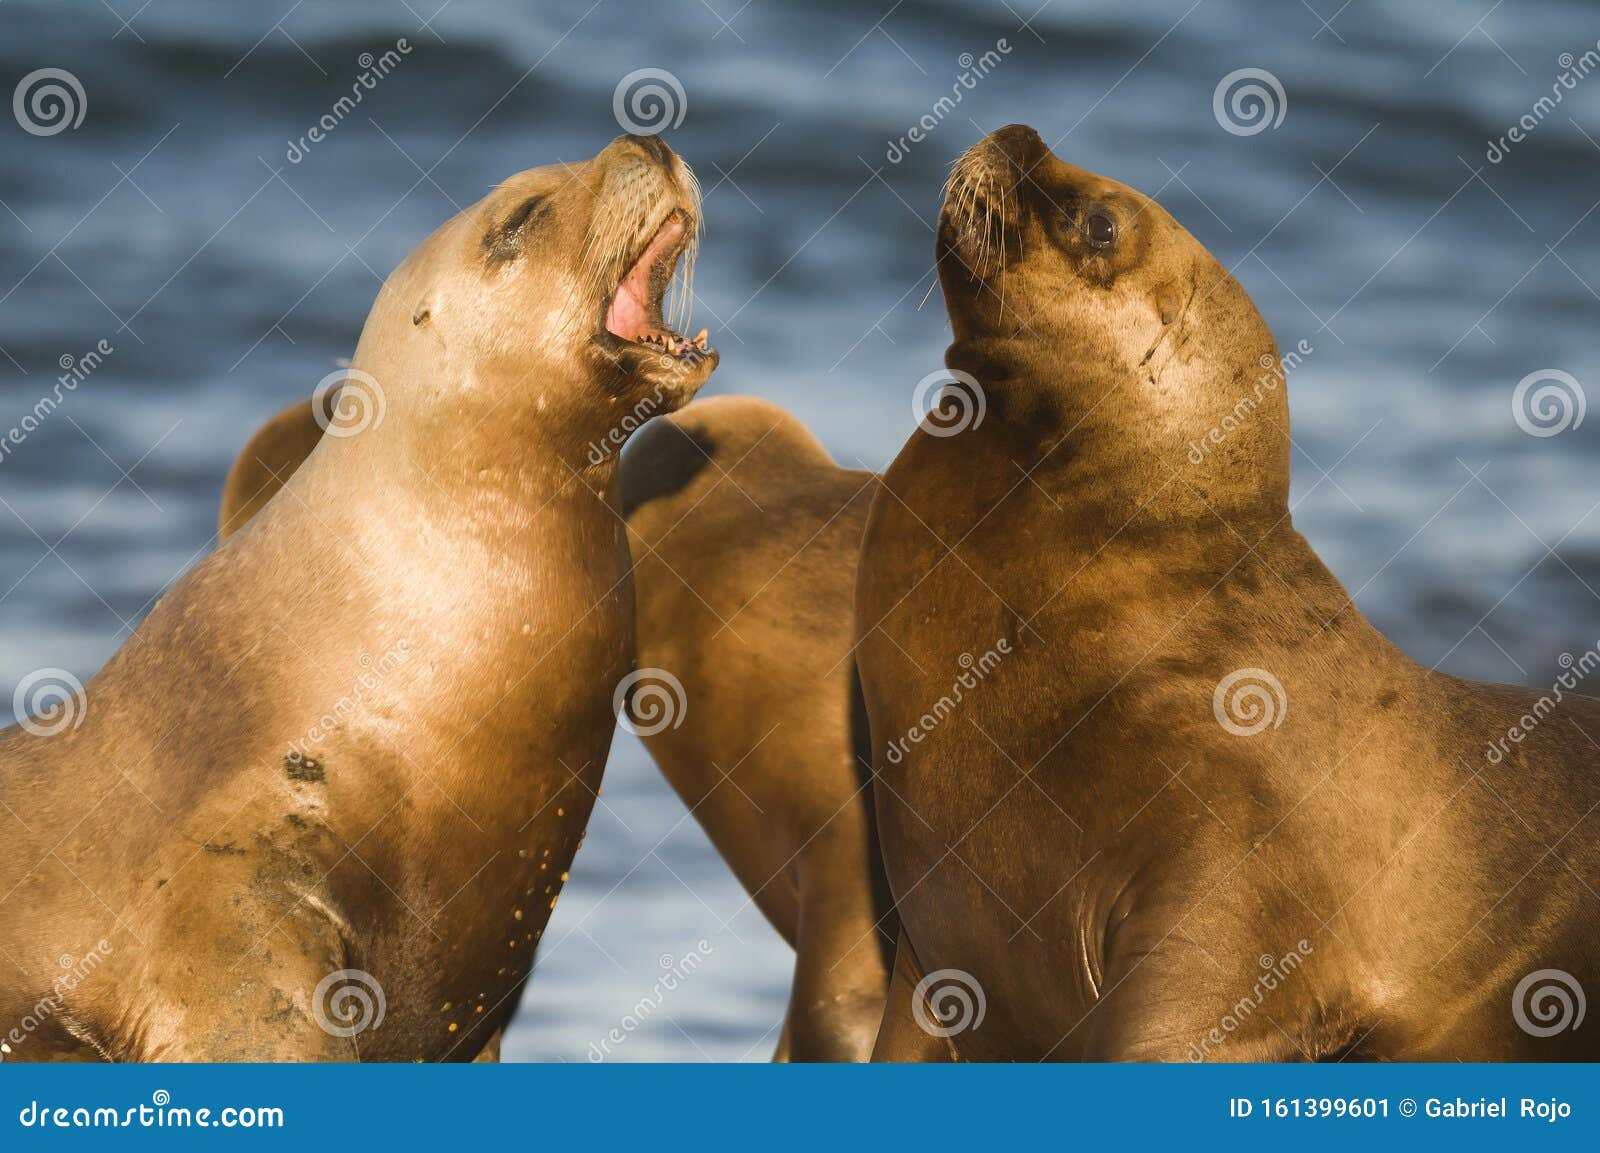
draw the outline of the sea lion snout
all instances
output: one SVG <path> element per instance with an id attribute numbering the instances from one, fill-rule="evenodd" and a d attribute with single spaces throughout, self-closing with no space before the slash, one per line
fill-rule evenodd
<path id="1" fill-rule="evenodd" d="M 1013 123 L 988 134 L 956 160 L 946 186 L 939 239 L 940 255 L 958 257 L 954 271 L 964 272 L 971 290 L 983 291 L 993 276 L 1010 273 L 1028 252 L 1069 246 L 1079 238 L 1102 255 L 1118 241 L 1118 222 L 1106 203 L 1127 198 L 1128 189 L 1057 159 L 1035 128 Z"/>
<path id="2" fill-rule="evenodd" d="M 692 297 L 692 270 L 699 237 L 701 210 L 699 185 L 687 164 L 657 137 L 626 134 L 618 137 L 595 158 L 601 178 L 585 243 L 585 272 L 603 293 L 600 323 L 590 343 L 602 362 L 653 388 L 649 403 L 652 414 L 674 409 L 693 396 L 717 365 L 720 356 L 709 344 L 707 328 L 687 336 Z"/>
<path id="3" fill-rule="evenodd" d="M 1015 228 L 1018 205 L 1018 184 L 1027 177 L 1027 166 L 1021 158 L 1030 155 L 1029 136 L 1036 150 L 1044 147 L 1036 132 L 1024 126 L 1014 124 L 989 135 L 964 153 L 953 166 L 946 186 L 937 239 L 939 263 L 948 274 L 978 290 L 991 276 L 1003 272 L 1008 260 L 1008 244 L 1014 253 L 1020 241 Z"/>
<path id="4" fill-rule="evenodd" d="M 698 219 L 699 201 L 697 182 L 686 163 L 660 137 L 635 134 L 621 134 L 597 154 L 595 165 L 603 174 L 604 185 L 609 190 L 614 189 L 619 181 L 635 181 L 644 186 L 653 186 L 660 195 L 676 200 L 691 217 Z"/>
<path id="5" fill-rule="evenodd" d="M 997 150 L 1025 171 L 1036 164 L 1040 155 L 1048 151 L 1041 136 L 1033 127 L 1015 122 L 996 130 L 983 139 L 980 145 Z"/>
<path id="6" fill-rule="evenodd" d="M 616 138 L 611 147 L 624 146 L 631 146 L 638 149 L 670 171 L 673 167 L 676 153 L 657 135 L 647 135 L 627 133 Z"/>

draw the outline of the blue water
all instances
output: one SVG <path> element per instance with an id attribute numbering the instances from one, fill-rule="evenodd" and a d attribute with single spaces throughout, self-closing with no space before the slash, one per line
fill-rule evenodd
<path id="1" fill-rule="evenodd" d="M 0 7 L 0 97 L 35 68 L 66 68 L 88 101 L 79 127 L 36 137 L 0 111 L 0 434 L 52 389 L 62 357 L 81 357 L 105 339 L 114 351 L 42 426 L 0 458 L 0 709 L 27 671 L 61 665 L 88 679 L 170 583 L 210 547 L 220 481 L 251 429 L 348 357 L 380 279 L 435 225 L 516 169 L 590 155 L 619 131 L 611 100 L 620 78 L 638 68 L 668 68 L 683 86 L 684 119 L 666 138 L 695 165 L 709 193 L 697 315 L 725 356 L 709 392 L 761 393 L 798 412 L 843 462 L 881 468 L 912 429 L 911 388 L 939 364 L 947 333 L 937 295 L 918 311 L 931 276 L 933 218 L 946 165 L 985 130 L 1025 119 L 1068 159 L 1151 192 L 1237 272 L 1288 349 L 1304 338 L 1315 348 L 1292 377 L 1296 520 L 1377 624 L 1418 659 L 1462 675 L 1539 684 L 1600 638 L 1600 484 L 1594 465 L 1600 415 L 1550 438 L 1526 435 L 1512 418 L 1512 391 L 1527 374 L 1554 369 L 1600 384 L 1594 335 L 1600 310 L 1600 77 L 1582 80 L 1496 165 L 1484 154 L 1600 35 L 1600 12 L 1580 0 L 1471 0 L 1097 3 L 1029 0 L 751 0 L 486 2 L 429 0 L 49 3 L 9 0 Z M 709 960 L 615 1049 L 615 1059 L 765 1059 L 777 1038 L 791 960 L 632 740 L 624 739 L 506 1052 L 509 1058 L 583 1060 L 676 959 L 706 940 Z M 1252 136 L 1226 133 L 1212 112 L 1217 82 L 1240 67 L 1269 70 L 1287 98 L 1282 123 Z M 412 51 L 329 136 L 291 164 L 285 154 L 358 78 L 361 53 L 382 54 L 404 36 Z M 963 54 L 1000 60 L 895 164 L 885 154 L 957 82 Z"/>

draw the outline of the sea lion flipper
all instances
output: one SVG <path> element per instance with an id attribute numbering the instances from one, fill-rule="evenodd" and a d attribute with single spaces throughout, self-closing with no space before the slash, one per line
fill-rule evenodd
<path id="1" fill-rule="evenodd" d="M 317 420 L 313 399 L 296 401 L 276 414 L 255 432 L 231 467 L 225 483 L 219 513 L 219 540 L 225 540 L 240 529 L 269 501 L 310 454 L 323 434 L 323 426 Z"/>
<path id="2" fill-rule="evenodd" d="M 955 1061 L 958 1057 L 952 1038 L 929 1032 L 918 1018 L 930 1019 L 922 986 L 924 975 L 903 928 L 896 946 L 895 962 L 882 1022 L 872 1057 L 873 1062 L 902 1062 L 935 1063 Z"/>

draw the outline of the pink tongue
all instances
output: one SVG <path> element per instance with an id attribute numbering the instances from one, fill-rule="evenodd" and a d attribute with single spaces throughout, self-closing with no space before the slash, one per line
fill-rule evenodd
<path id="1" fill-rule="evenodd" d="M 649 330 L 650 311 L 648 301 L 653 270 L 682 234 L 682 224 L 674 217 L 666 222 L 624 278 L 608 308 L 605 324 L 608 331 L 624 340 L 637 340 Z"/>
<path id="2" fill-rule="evenodd" d="M 605 324 L 607 330 L 623 340 L 635 341 L 645 332 L 648 316 L 648 310 L 643 298 L 646 290 L 644 283 L 647 275 L 642 276 L 637 268 L 632 271 L 619 288 L 608 309 Z"/>

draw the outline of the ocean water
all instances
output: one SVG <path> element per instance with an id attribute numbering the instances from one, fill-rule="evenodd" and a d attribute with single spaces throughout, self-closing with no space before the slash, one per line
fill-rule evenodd
<path id="1" fill-rule="evenodd" d="M 912 386 L 939 365 L 948 334 L 937 295 L 918 310 L 932 278 L 932 224 L 948 163 L 984 132 L 1014 120 L 1032 123 L 1063 157 L 1150 192 L 1229 265 L 1254 296 L 1285 349 L 1309 346 L 1291 380 L 1295 519 L 1374 621 L 1416 658 L 1456 674 L 1541 685 L 1600 639 L 1600 415 L 1581 421 L 1583 388 L 1600 382 L 1595 323 L 1600 314 L 1600 78 L 1576 75 L 1600 34 L 1600 13 L 1583 0 L 1475 0 L 1087 3 L 1082 0 L 689 0 L 671 4 L 605 0 L 274 0 L 252 5 L 166 0 L 66 4 L 10 0 L 0 7 L 0 96 L 39 68 L 68 70 L 83 90 L 81 123 L 38 136 L 0 109 L 0 433 L 19 424 L 64 370 L 105 341 L 112 350 L 45 423 L 0 457 L 0 710 L 28 671 L 56 665 L 88 679 L 171 582 L 211 547 L 218 491 L 230 461 L 260 420 L 309 389 L 350 352 L 380 280 L 433 227 L 514 170 L 592 154 L 619 131 L 615 91 L 636 69 L 666 69 L 679 86 L 667 139 L 697 168 L 708 197 L 697 315 L 725 357 L 708 393 L 759 393 L 799 413 L 844 463 L 882 468 L 913 428 Z M 635 1015 L 609 1059 L 764 1060 L 776 1042 L 792 961 L 631 737 L 618 739 L 603 795 L 505 1051 L 508 1059 L 588 1060 L 607 1033 Z M 1270 73 L 1268 124 L 1216 112 L 1218 84 L 1241 68 Z M 409 50 L 320 143 L 292 146 L 402 37 Z M 1566 400 L 1519 423 L 1512 403 L 1530 375 Z M 654 995 L 662 973 L 691 950 L 705 960 L 669 997 Z M 1488 147 L 1526 117 L 1530 126 L 1492 162 Z"/>

